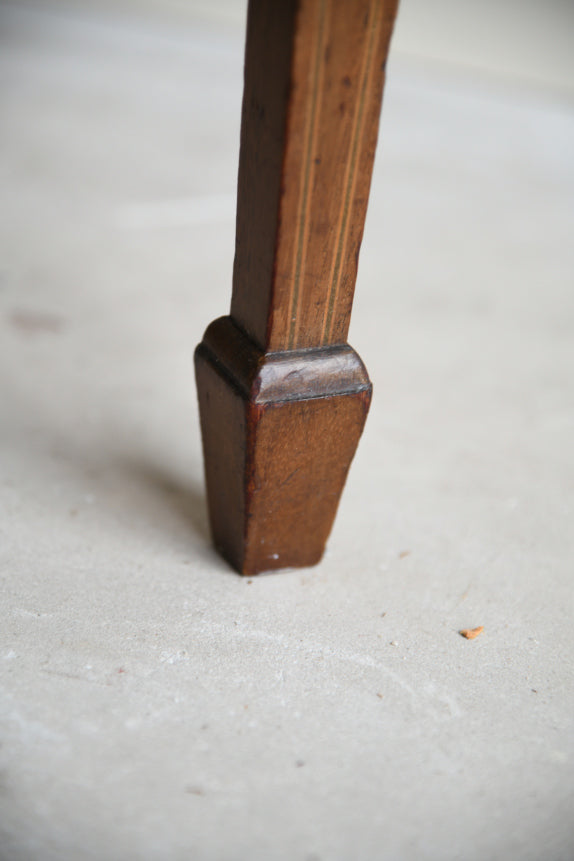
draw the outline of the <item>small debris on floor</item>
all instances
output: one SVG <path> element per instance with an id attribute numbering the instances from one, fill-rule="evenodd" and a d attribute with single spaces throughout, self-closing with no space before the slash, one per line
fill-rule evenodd
<path id="1" fill-rule="evenodd" d="M 398 646 L 398 641 L 394 640 L 390 642 L 390 645 L 394 646 Z"/>
<path id="2" fill-rule="evenodd" d="M 463 637 L 467 639 L 473 639 L 479 636 L 484 630 L 484 626 L 481 625 L 472 629 L 463 629 L 459 630 L 459 634 Z"/>
<path id="3" fill-rule="evenodd" d="M 400 552 L 398 558 L 401 559 L 402 559 L 410 555 L 411 551 L 409 550 L 405 550 Z"/>

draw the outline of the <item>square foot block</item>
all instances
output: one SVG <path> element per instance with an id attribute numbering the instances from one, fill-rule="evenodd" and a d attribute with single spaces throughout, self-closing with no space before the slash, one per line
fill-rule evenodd
<path id="1" fill-rule="evenodd" d="M 279 353 L 264 353 L 226 316 L 212 323 L 197 349 L 195 358 L 210 524 L 215 545 L 227 561 L 242 574 L 251 575 L 270 569 L 315 565 L 321 558 L 333 523 L 346 476 L 363 429 L 373 390 L 362 361 L 350 346 L 342 345 Z"/>

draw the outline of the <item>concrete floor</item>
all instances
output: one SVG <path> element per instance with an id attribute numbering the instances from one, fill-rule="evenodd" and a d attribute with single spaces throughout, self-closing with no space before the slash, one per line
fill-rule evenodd
<path id="1" fill-rule="evenodd" d="M 511 3 L 499 13 L 509 50 L 496 55 L 500 32 L 481 52 L 477 33 L 493 31 L 490 4 L 468 4 L 469 24 L 445 41 L 418 5 L 405 3 L 391 66 L 350 341 L 362 353 L 375 385 L 375 400 L 325 560 L 317 569 L 242 579 L 234 575 L 209 547 L 191 353 L 207 322 L 228 309 L 234 234 L 234 206 L 243 47 L 242 9 L 234 4 L 24 3 L 0 6 L 0 70 L 2 74 L 0 335 L 0 856 L 2 861 L 331 861 L 331 859 L 568 861 L 574 856 L 574 122 L 572 60 L 562 37 L 572 16 L 568 4 L 548 4 L 537 52 L 530 22 L 517 15 L 517 42 L 508 42 Z M 472 642 L 459 637 L 458 629 L 484 625 L 484 633 Z"/>

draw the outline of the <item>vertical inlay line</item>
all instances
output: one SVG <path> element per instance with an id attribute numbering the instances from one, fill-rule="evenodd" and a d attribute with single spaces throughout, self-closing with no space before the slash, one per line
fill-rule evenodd
<path id="1" fill-rule="evenodd" d="M 311 104 L 309 112 L 304 160 L 303 183 L 297 219 L 297 236 L 295 248 L 295 264 L 293 282 L 289 305 L 289 324 L 287 344 L 287 349 L 293 349 L 298 325 L 298 308 L 300 293 L 300 282 L 308 235 L 308 219 L 310 204 L 310 196 L 309 192 L 311 185 L 314 161 L 314 152 L 317 134 L 317 109 L 323 66 L 324 41 L 326 8 L 326 0 L 319 1 L 318 29 L 315 53 L 312 70 L 312 91 Z"/>
<path id="2" fill-rule="evenodd" d="M 352 134 L 352 141 L 350 158 L 347 166 L 344 199 L 339 229 L 333 273 L 328 299 L 322 338 L 322 344 L 328 343 L 332 335 L 334 309 L 338 297 L 343 259 L 348 237 L 349 216 L 357 173 L 357 162 L 362 136 L 364 112 L 369 80 L 371 75 L 373 54 L 380 22 L 381 3 L 374 0 L 370 4 L 369 17 L 371 24 L 365 62 L 361 71 L 360 94 Z M 375 20 L 373 20 L 373 7 L 375 7 Z"/>

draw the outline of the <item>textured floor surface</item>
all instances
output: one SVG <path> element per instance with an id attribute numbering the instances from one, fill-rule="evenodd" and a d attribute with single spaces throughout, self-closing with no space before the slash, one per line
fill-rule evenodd
<path id="1" fill-rule="evenodd" d="M 571 80 L 557 49 L 546 43 L 551 81 L 457 67 L 456 56 L 426 63 L 398 46 L 390 71 L 351 335 L 375 382 L 375 399 L 324 562 L 318 568 L 244 580 L 233 574 L 209 547 L 191 353 L 207 322 L 227 310 L 231 277 L 243 33 L 222 4 L 221 19 L 108 4 L 17 4 L 0 6 L 0 69 L 2 82 L 0 280 L 0 858 L 4 861 L 323 861 L 436 859 L 566 861 L 574 856 L 573 612 L 574 608 L 574 121 Z M 476 640 L 463 640 L 458 629 L 482 625 L 485 630 Z"/>

